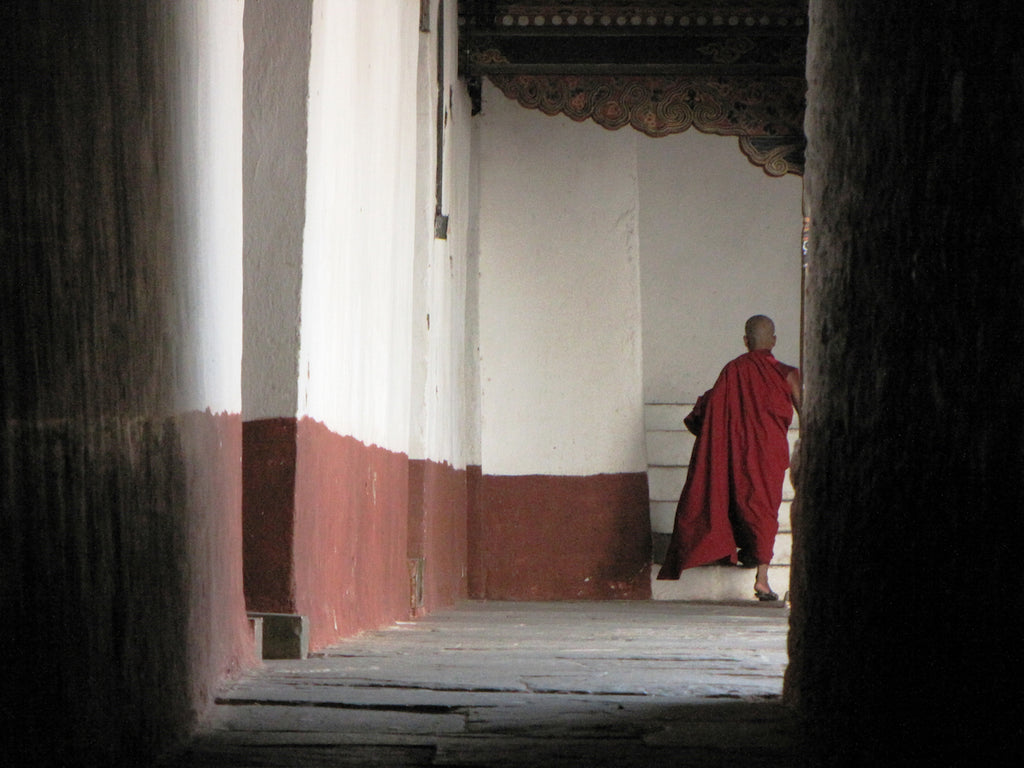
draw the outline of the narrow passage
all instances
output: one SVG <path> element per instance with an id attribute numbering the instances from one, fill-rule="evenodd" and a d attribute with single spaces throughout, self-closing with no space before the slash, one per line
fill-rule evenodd
<path id="1" fill-rule="evenodd" d="M 786 657 L 787 610 L 777 604 L 728 605 L 661 602 L 510 603 L 473 601 L 423 619 L 364 634 L 321 651 L 304 661 L 270 661 L 221 692 L 211 718 L 189 746 L 163 763 L 167 768 L 264 766 L 417 766 L 534 767 L 791 765 L 792 718 L 780 700 Z"/>

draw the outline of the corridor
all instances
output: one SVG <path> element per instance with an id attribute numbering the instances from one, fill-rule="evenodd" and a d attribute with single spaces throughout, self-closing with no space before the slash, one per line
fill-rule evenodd
<path id="1" fill-rule="evenodd" d="M 791 766 L 791 718 L 779 701 L 786 662 L 787 610 L 780 605 L 589 601 L 562 603 L 467 602 L 455 609 L 344 641 L 300 661 L 270 661 L 220 692 L 210 720 L 187 748 L 163 762 L 164 768 L 267 766 L 617 766 Z"/>

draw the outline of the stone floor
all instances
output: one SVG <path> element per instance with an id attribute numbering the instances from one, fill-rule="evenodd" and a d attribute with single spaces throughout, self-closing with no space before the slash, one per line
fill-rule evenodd
<path id="1" fill-rule="evenodd" d="M 780 703 L 788 617 L 784 604 L 650 602 L 512 603 L 468 602 L 452 610 L 345 641 L 299 661 L 270 661 L 221 692 L 209 722 L 189 746 L 162 764 L 168 768 L 265 766 L 591 766 L 790 766 L 793 728 L 789 711 Z"/>

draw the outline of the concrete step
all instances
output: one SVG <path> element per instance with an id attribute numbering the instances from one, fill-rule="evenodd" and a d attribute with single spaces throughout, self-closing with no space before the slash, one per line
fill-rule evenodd
<path id="1" fill-rule="evenodd" d="M 692 407 L 688 402 L 645 405 L 651 524 L 654 537 L 655 560 L 660 560 L 673 526 L 676 506 L 686 477 L 687 465 L 694 439 L 685 429 L 682 420 Z M 711 566 L 689 569 L 676 581 L 659 581 L 655 578 L 661 564 L 656 562 L 652 569 L 652 596 L 654 600 L 702 601 L 722 601 L 753 600 L 754 570 L 739 567 Z M 781 596 L 785 595 L 789 586 L 789 564 L 791 560 L 792 544 L 790 509 L 794 494 L 789 471 L 784 480 L 782 504 L 779 511 L 779 532 L 775 544 L 775 554 L 769 576 L 773 590 Z M 796 418 L 788 434 L 791 452 L 800 434 Z"/>
<path id="2" fill-rule="evenodd" d="M 705 601 L 728 602 L 739 600 L 753 600 L 754 569 L 731 566 L 707 566 L 685 570 L 678 580 L 658 581 L 656 576 L 661 564 L 655 564 L 652 568 L 652 600 Z M 788 590 L 790 569 L 787 565 L 773 565 L 769 571 L 769 580 L 772 588 L 782 599 Z"/>

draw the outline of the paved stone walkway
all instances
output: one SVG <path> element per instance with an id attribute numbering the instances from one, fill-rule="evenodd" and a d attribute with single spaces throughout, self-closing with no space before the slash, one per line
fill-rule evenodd
<path id="1" fill-rule="evenodd" d="M 780 701 L 788 617 L 780 604 L 707 604 L 652 602 L 520 603 L 468 602 L 456 609 L 341 642 L 302 661 L 270 661 L 221 693 L 211 720 L 185 751 L 164 763 L 168 768 L 265 766 L 447 766 L 478 767 L 789 766 L 793 722 Z"/>

